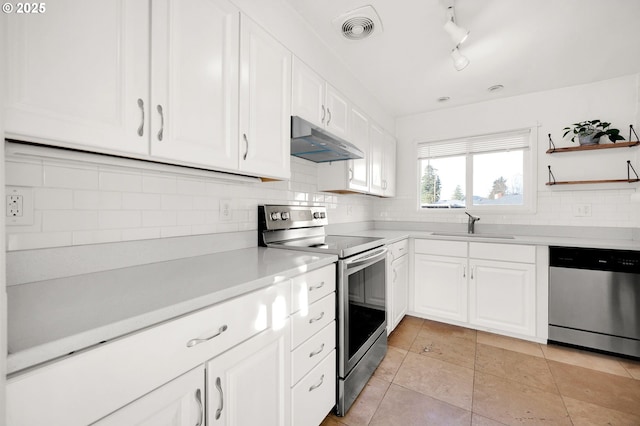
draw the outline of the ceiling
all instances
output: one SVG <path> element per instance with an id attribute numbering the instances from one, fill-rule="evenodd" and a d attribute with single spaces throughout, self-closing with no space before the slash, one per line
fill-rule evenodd
<path id="1" fill-rule="evenodd" d="M 450 53 L 454 43 L 442 27 L 446 20 L 445 5 L 449 0 L 285 0 L 298 12 L 390 114 L 396 117 L 494 99 L 597 81 L 640 72 L 640 0 L 455 0 L 456 22 L 471 31 L 469 37 L 459 50 L 471 61 L 467 68 L 455 71 Z M 336 17 L 368 4 L 375 8 L 382 21 L 383 32 L 359 41 L 347 40 L 332 23 Z M 501 91 L 488 92 L 488 87 L 499 84 L 505 86 Z M 447 96 L 450 100 L 438 103 L 438 98 Z"/>

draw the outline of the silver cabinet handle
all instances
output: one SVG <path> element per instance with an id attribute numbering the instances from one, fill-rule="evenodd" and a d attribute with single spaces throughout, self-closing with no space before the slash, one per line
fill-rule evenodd
<path id="1" fill-rule="evenodd" d="M 322 282 L 316 285 L 311 286 L 309 287 L 309 291 L 313 291 L 321 288 L 324 287 L 325 283 L 323 280 Z"/>
<path id="2" fill-rule="evenodd" d="M 471 273 L 470 278 L 473 279 L 474 279 L 474 269 L 475 269 L 472 265 L 471 269 Z"/>
<path id="3" fill-rule="evenodd" d="M 321 105 L 322 112 L 321 123 L 324 124 L 325 116 L 326 118 L 326 113 L 325 106 L 323 105 Z"/>
<path id="4" fill-rule="evenodd" d="M 160 116 L 161 122 L 161 126 L 159 131 L 158 132 L 157 137 L 159 141 L 162 141 L 163 139 L 164 119 L 163 108 L 161 105 L 157 105 L 157 110 Z"/>
<path id="5" fill-rule="evenodd" d="M 219 392 L 220 399 L 219 402 L 219 408 L 216 410 L 215 415 L 215 419 L 217 420 L 220 418 L 222 411 L 224 407 L 224 397 L 222 388 L 221 384 L 221 380 L 219 376 L 216 379 L 216 384 L 215 382 L 216 387 Z"/>
<path id="6" fill-rule="evenodd" d="M 246 149 L 244 155 L 243 154 L 243 159 L 246 161 L 249 150 L 249 143 L 248 138 L 246 134 L 247 133 L 243 133 L 243 138 L 245 142 Z"/>
<path id="7" fill-rule="evenodd" d="M 327 108 L 327 123 L 325 124 L 329 125 L 330 122 L 332 117 L 331 113 L 329 108 Z"/>
<path id="8" fill-rule="evenodd" d="M 186 345 L 188 347 L 192 347 L 204 342 L 208 341 L 220 335 L 228 329 L 227 325 L 225 324 L 218 329 L 218 332 L 207 338 L 198 338 L 189 340 Z"/>
<path id="9" fill-rule="evenodd" d="M 463 266 L 463 278 L 467 277 L 466 276 L 466 266 Z"/>
<path id="10" fill-rule="evenodd" d="M 397 272 L 395 269 L 393 270 L 394 276 L 393 281 L 395 282 L 397 278 Z"/>
<path id="11" fill-rule="evenodd" d="M 349 168 L 349 179 L 350 183 L 352 181 L 354 177 L 354 173 L 353 168 Z"/>
<path id="12" fill-rule="evenodd" d="M 199 410 L 199 418 L 198 422 L 195 426 L 202 426 L 204 418 L 204 409 L 201 396 L 201 390 L 197 389 L 195 393 L 195 397 L 198 404 Z"/>
<path id="13" fill-rule="evenodd" d="M 320 320 L 324 317 L 325 311 L 321 312 L 319 316 L 311 319 L 309 321 L 310 325 L 311 324 Z"/>
<path id="14" fill-rule="evenodd" d="M 318 349 L 310 353 L 309 356 L 311 358 L 319 354 L 324 350 L 325 345 L 326 344 L 322 343 L 321 347 Z"/>
<path id="15" fill-rule="evenodd" d="M 320 382 L 317 384 L 313 385 L 309 388 L 309 392 L 311 392 L 316 389 L 320 387 L 323 384 L 324 378 L 325 375 L 323 374 L 320 379 Z"/>
<path id="16" fill-rule="evenodd" d="M 142 137 L 144 133 L 145 116 L 144 105 L 144 101 L 140 98 L 138 98 L 137 102 L 139 109 L 140 107 L 141 115 L 141 122 L 139 127 L 137 131 L 138 135 Z"/>

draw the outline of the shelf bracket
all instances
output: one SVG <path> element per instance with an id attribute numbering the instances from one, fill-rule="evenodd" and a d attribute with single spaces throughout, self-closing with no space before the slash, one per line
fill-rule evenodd
<path id="1" fill-rule="evenodd" d="M 552 140 L 550 132 L 548 135 L 549 141 L 549 150 L 552 152 L 556 150 L 556 147 Z"/>
<path id="2" fill-rule="evenodd" d="M 632 165 L 630 160 L 627 160 L 627 169 L 628 181 L 630 182 L 632 181 L 630 173 L 632 170 L 635 175 L 636 177 L 636 180 L 640 178 L 638 175 L 638 174 Z"/>
<path id="3" fill-rule="evenodd" d="M 628 140 L 631 141 L 632 141 L 631 137 L 632 133 L 635 135 L 635 139 L 636 141 L 640 140 L 640 139 L 634 129 L 632 124 L 630 124 L 629 127 L 629 136 Z"/>
<path id="4" fill-rule="evenodd" d="M 549 178 L 548 180 L 549 184 L 553 185 L 556 184 L 556 180 L 554 175 L 553 174 L 551 170 L 551 166 L 549 164 L 548 167 Z"/>

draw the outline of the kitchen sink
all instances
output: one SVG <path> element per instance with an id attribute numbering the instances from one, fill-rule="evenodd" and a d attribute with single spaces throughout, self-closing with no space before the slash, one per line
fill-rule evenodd
<path id="1" fill-rule="evenodd" d="M 430 235 L 436 236 L 449 237 L 463 237 L 480 238 L 503 239 L 514 239 L 514 236 L 509 235 L 491 234 L 474 234 L 454 232 L 434 232 Z"/>

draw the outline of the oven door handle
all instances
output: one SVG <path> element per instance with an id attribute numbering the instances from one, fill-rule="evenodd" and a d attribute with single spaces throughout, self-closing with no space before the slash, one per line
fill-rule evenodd
<path id="1" fill-rule="evenodd" d="M 345 262 L 347 268 L 351 268 L 365 264 L 369 263 L 373 264 L 386 257 L 386 254 L 388 250 L 386 247 L 382 247 L 382 248 L 371 252 L 364 255 L 351 260 Z"/>

